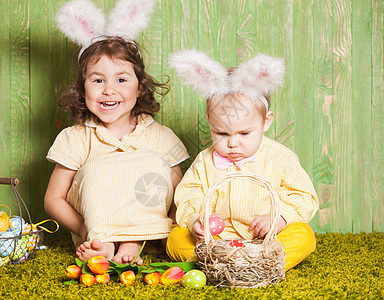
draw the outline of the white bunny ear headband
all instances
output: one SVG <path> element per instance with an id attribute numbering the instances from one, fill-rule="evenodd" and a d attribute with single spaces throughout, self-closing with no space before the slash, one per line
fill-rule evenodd
<path id="1" fill-rule="evenodd" d="M 282 86 L 285 70 L 284 59 L 272 57 L 263 54 L 259 54 L 248 61 L 238 66 L 232 73 L 228 74 L 227 69 L 220 64 L 209 57 L 205 53 L 195 50 L 183 50 L 171 55 L 169 62 L 171 67 L 175 69 L 180 77 L 186 85 L 190 85 L 204 97 L 208 98 L 215 96 L 239 92 L 252 99 L 258 99 L 262 101 L 268 110 L 268 102 L 264 95 L 268 94 L 278 86 Z"/>
<path id="2" fill-rule="evenodd" d="M 83 47 L 79 55 L 89 46 L 95 41 L 99 39 L 103 39 L 103 36 L 117 36 L 129 41 L 133 41 L 138 35 L 142 31 L 147 27 L 149 21 L 155 4 L 155 0 L 119 0 L 109 15 L 108 22 L 106 22 L 105 17 L 101 10 L 97 8 L 95 4 L 89 0 L 75 0 L 64 4 L 56 16 L 57 27 L 68 37 L 73 41 Z"/>

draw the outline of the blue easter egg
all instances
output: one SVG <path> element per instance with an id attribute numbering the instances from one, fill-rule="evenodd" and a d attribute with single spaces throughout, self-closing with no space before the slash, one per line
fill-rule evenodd
<path id="1" fill-rule="evenodd" d="M 25 225 L 25 221 L 22 218 L 18 217 L 13 217 L 9 219 L 9 220 L 12 226 L 9 227 L 8 231 L 14 231 L 15 235 L 19 235 L 24 228 L 26 224 Z M 13 230 L 12 228 L 13 226 Z"/>
<path id="2" fill-rule="evenodd" d="M 16 243 L 15 242 L 15 234 L 12 232 L 7 231 L 5 232 L 1 232 L 0 235 L 0 256 L 8 256 L 14 251 Z"/>

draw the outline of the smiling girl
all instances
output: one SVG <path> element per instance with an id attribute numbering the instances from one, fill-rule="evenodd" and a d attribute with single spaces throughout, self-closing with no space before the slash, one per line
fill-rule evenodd
<path id="1" fill-rule="evenodd" d="M 168 87 L 156 81 L 146 73 L 142 57 L 138 46 L 135 42 L 116 37 L 106 37 L 92 44 L 83 51 L 79 59 L 79 71 L 77 80 L 62 94 L 58 105 L 69 112 L 75 124 L 59 133 L 46 158 L 56 164 L 49 182 L 45 197 L 45 211 L 71 233 L 77 249 L 76 254 L 83 261 L 94 256 L 102 255 L 109 259 L 119 263 L 130 263 L 139 252 L 144 240 L 166 239 L 172 228 L 172 218 L 167 215 L 173 202 L 173 191 L 182 176 L 179 164 L 189 157 L 185 147 L 170 129 L 154 121 L 153 117 L 160 107 L 153 93 Z M 134 263 L 142 265 L 142 259 L 138 258 Z"/>

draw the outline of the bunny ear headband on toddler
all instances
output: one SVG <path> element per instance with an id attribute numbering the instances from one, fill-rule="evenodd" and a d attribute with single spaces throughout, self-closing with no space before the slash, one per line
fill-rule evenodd
<path id="1" fill-rule="evenodd" d="M 205 99 L 215 96 L 238 92 L 252 99 L 258 99 L 262 101 L 268 110 L 268 103 L 265 96 L 277 87 L 282 86 L 285 70 L 284 60 L 281 58 L 276 58 L 261 54 L 238 66 L 234 71 L 229 74 L 226 68 L 216 61 L 207 56 L 205 53 L 195 50 L 183 50 L 171 55 L 169 62 L 171 67 L 175 69 L 180 77 L 186 85 L 190 85 L 202 95 Z"/>
<path id="2" fill-rule="evenodd" d="M 118 36 L 129 42 L 133 42 L 140 32 L 146 28 L 150 19 L 155 4 L 155 0 L 119 0 L 109 15 L 107 24 L 104 15 L 91 0 L 75 0 L 64 4 L 56 16 L 56 21 L 59 28 L 63 33 L 73 41 L 81 46 L 79 57 L 86 48 L 99 39 L 103 40 L 103 36 Z"/>

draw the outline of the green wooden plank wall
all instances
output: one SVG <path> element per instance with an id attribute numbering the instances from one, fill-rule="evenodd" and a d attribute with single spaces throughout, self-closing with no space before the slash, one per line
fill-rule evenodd
<path id="1" fill-rule="evenodd" d="M 285 57 L 287 70 L 285 87 L 273 94 L 273 109 L 275 113 L 275 121 L 268 134 L 292 149 L 298 154 L 304 167 L 310 175 L 320 198 L 320 210 L 311 223 L 316 232 L 361 232 L 384 231 L 384 4 L 382 0 L 207 0 L 158 0 L 151 24 L 139 39 L 147 50 L 148 72 L 159 80 L 163 74 L 171 77 L 171 90 L 162 104 L 162 109 L 157 118 L 162 123 L 172 128 L 181 138 L 189 150 L 192 158 L 182 166 L 185 170 L 199 151 L 210 145 L 209 129 L 204 116 L 205 101 L 195 92 L 182 84 L 167 64 L 169 53 L 191 47 L 203 50 L 227 66 L 236 65 L 260 52 Z M 45 160 L 45 155 L 59 130 L 68 125 L 65 115 L 57 109 L 56 101 L 60 93 L 76 76 L 76 46 L 55 29 L 54 15 L 66 0 L 0 0 L 0 17 L 3 21 L 0 27 L 0 177 L 18 176 L 21 181 L 19 189 L 35 222 L 46 218 L 43 207 L 43 198 L 53 165 Z M 16 204 L 8 186 L 0 186 L 0 204 L 6 204 L 16 213 Z M 94 0 L 106 12 L 114 6 L 115 0 Z"/>

